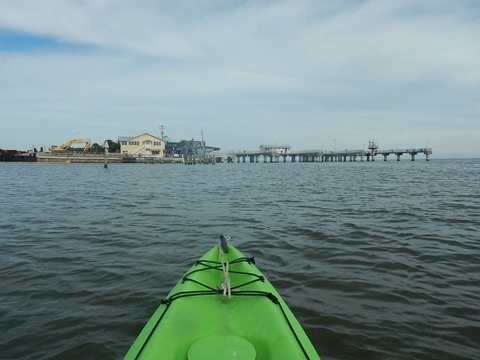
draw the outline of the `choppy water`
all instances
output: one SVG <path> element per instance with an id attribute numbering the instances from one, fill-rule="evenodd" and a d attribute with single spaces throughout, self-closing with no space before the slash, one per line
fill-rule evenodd
<path id="1" fill-rule="evenodd" d="M 274 164 L 162 165 L 111 164 L 107 170 L 100 164 L 45 165 L 39 164 L 0 164 L 0 359 L 121 359 L 158 304 L 193 261 L 214 245 L 220 234 L 230 235 L 234 244 L 247 255 L 256 257 L 257 265 L 274 284 L 300 320 L 323 359 L 480 359 L 480 160 L 420 160 L 415 162 L 313 163 Z"/>

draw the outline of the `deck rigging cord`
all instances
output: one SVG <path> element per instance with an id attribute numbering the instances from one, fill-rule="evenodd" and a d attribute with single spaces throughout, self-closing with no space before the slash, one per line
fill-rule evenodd
<path id="1" fill-rule="evenodd" d="M 228 297 L 231 298 L 231 287 L 229 275 L 229 262 L 227 261 L 224 262 L 224 254 L 229 252 L 228 251 L 228 246 L 227 242 L 230 238 L 229 236 L 225 237 L 222 235 L 220 236 L 219 257 L 219 261 L 222 265 L 222 268 L 224 276 L 224 281 L 220 286 L 220 287 L 223 291 L 223 295 Z"/>

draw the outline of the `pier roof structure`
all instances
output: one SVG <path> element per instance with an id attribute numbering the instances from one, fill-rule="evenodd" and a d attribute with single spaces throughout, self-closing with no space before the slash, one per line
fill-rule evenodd
<path id="1" fill-rule="evenodd" d="M 281 150 L 279 151 L 287 152 L 292 147 L 289 145 L 278 145 L 274 144 L 276 145 L 260 145 L 260 151 L 276 151 Z"/>

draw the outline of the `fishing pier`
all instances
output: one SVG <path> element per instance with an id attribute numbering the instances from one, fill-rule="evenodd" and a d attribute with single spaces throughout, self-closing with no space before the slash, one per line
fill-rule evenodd
<path id="1" fill-rule="evenodd" d="M 383 156 L 383 160 L 387 162 L 389 155 L 395 155 L 396 161 L 400 161 L 402 155 L 408 154 L 411 161 L 415 161 L 418 154 L 425 154 L 425 161 L 429 161 L 432 153 L 432 148 L 404 148 L 379 150 L 377 145 L 370 141 L 368 150 L 347 150 L 335 151 L 313 150 L 292 151 L 288 145 L 276 146 L 277 145 L 268 146 L 260 145 L 260 150 L 252 151 L 233 151 L 221 154 L 219 151 L 216 155 L 218 162 L 222 162 L 226 159 L 227 162 L 247 163 L 258 163 L 262 158 L 262 162 L 269 163 L 287 162 L 339 162 L 374 161 L 377 155 Z"/>

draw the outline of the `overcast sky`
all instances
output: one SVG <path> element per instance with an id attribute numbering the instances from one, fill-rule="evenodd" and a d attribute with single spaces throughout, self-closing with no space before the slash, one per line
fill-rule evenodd
<path id="1" fill-rule="evenodd" d="M 0 148 L 24 150 L 61 144 L 72 138 L 89 138 L 94 142 L 147 133 L 160 136 L 160 125 L 165 125 L 165 134 L 174 139 L 201 139 L 202 129 L 207 144 L 225 149 L 256 149 L 262 144 L 288 144 L 295 150 L 318 149 L 361 149 L 373 138 L 381 149 L 430 146 L 436 157 L 480 157 L 480 0 L 404 0 L 335 1 L 305 0 L 278 1 L 204 0 L 175 1 L 141 0 L 0 0 Z"/>

